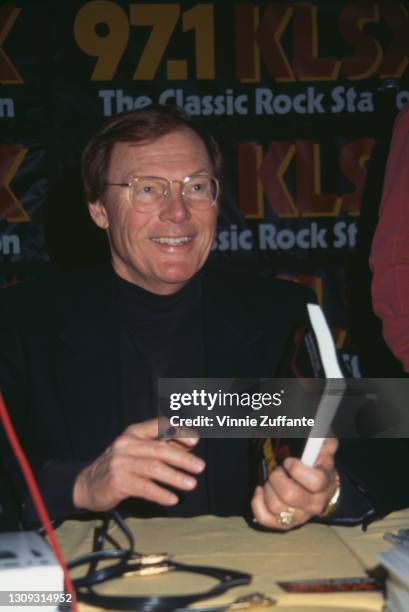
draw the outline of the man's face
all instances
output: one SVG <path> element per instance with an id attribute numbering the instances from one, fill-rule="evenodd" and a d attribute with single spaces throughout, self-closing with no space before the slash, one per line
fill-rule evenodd
<path id="1" fill-rule="evenodd" d="M 217 218 L 217 205 L 205 210 L 194 210 L 182 201 L 179 183 L 172 183 L 170 196 L 163 200 L 160 210 L 153 212 L 139 212 L 132 207 L 129 198 L 129 189 L 125 187 L 107 186 L 104 200 L 89 204 L 90 213 L 97 225 L 107 230 L 114 269 L 119 276 L 154 293 L 166 295 L 178 291 L 205 263 L 212 244 Z M 213 169 L 205 145 L 193 131 L 187 128 L 176 131 L 147 144 L 118 143 L 114 145 L 106 183 L 126 183 L 136 176 L 156 176 L 178 181 L 199 172 L 213 176 Z M 179 244 L 169 244 L 165 239 L 187 238 Z"/>

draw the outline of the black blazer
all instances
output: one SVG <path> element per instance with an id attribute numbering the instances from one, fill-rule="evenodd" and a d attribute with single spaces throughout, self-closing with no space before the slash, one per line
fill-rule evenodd
<path id="1" fill-rule="evenodd" d="M 114 293 L 114 277 L 111 268 L 102 268 L 26 284 L 1 292 L 0 363 L 0 384 L 15 426 L 42 488 L 51 514 L 64 493 L 70 492 L 76 476 L 86 463 L 98 456 L 121 431 L 119 402 L 120 398 L 119 312 Z M 243 280 L 230 272 L 221 274 L 202 272 L 202 284 L 206 377 L 272 377 L 291 332 L 304 316 L 306 301 L 315 298 L 302 286 L 278 280 L 253 278 Z M 248 440 L 208 440 L 207 473 L 211 511 L 218 514 L 236 514 L 242 510 L 248 495 Z M 6 451 L 3 470 L 10 474 L 22 498 L 27 492 L 14 462 Z M 52 471 L 54 486 L 50 489 L 46 482 Z M 59 469 L 65 482 L 60 486 Z"/>
<path id="2" fill-rule="evenodd" d="M 46 504 L 52 516 L 62 497 L 70 495 L 75 478 L 82 468 L 101 453 L 121 431 L 120 415 L 120 365 L 119 314 L 114 292 L 114 277 L 110 267 L 25 284 L 2 291 L 0 299 L 0 385 L 19 436 L 45 495 Z M 203 271 L 202 276 L 203 313 L 206 371 L 207 377 L 273 377 L 291 333 L 304 317 L 306 301 L 314 300 L 313 294 L 300 285 L 283 281 L 254 277 L 243 279 L 230 272 L 216 274 Z M 408 446 L 406 440 L 342 441 L 337 457 L 338 468 L 368 496 L 379 515 L 409 505 L 408 469 Z M 207 472 L 210 508 L 213 513 L 225 515 L 241 513 L 249 497 L 248 441 L 223 439 L 208 441 Z M 26 489 L 0 427 L 0 450 L 2 457 L 0 472 L 0 503 L 3 508 L 3 525 L 10 529 L 20 507 L 13 500 L 26 498 Z M 356 506 L 356 497 L 345 494 L 347 510 Z M 31 515 L 29 503 L 25 514 Z M 54 486 L 48 487 L 51 476 Z"/>

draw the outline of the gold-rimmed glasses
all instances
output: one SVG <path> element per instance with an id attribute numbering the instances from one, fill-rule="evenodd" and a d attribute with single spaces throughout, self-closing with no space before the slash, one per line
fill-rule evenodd
<path id="1" fill-rule="evenodd" d="M 204 174 L 198 174 L 191 176 L 187 176 L 182 180 L 171 180 L 166 178 L 153 176 L 134 176 L 131 181 L 122 183 L 111 182 L 107 182 L 106 185 L 123 187 L 129 188 L 129 197 L 131 205 L 139 212 L 153 212 L 159 210 L 169 198 L 171 194 L 171 186 L 174 182 L 180 184 L 181 196 L 186 205 L 197 210 L 204 210 L 209 209 L 216 204 L 219 194 L 220 187 L 218 179 Z"/>

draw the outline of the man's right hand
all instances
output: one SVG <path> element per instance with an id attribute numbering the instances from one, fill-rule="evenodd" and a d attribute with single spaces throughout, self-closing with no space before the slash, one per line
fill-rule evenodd
<path id="1" fill-rule="evenodd" d="M 157 439 L 158 431 L 158 419 L 153 419 L 142 423 L 129 426 L 97 459 L 80 473 L 75 482 L 73 492 L 73 500 L 76 507 L 93 511 L 105 511 L 113 508 L 128 497 L 142 498 L 166 506 L 176 505 L 178 497 L 166 487 L 175 488 L 185 492 L 195 488 L 197 482 L 193 475 L 201 474 L 205 467 L 205 461 L 188 452 L 198 442 L 198 438 L 193 437 L 167 441 Z"/>

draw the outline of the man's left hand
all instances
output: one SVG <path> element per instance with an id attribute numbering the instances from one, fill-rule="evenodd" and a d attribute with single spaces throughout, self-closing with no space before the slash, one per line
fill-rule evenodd
<path id="1" fill-rule="evenodd" d="M 338 446 L 337 438 L 329 438 L 324 443 L 314 467 L 305 466 L 299 459 L 292 457 L 286 458 L 282 465 L 274 469 L 263 486 L 258 486 L 255 490 L 251 504 L 253 513 L 257 523 L 262 526 L 280 530 L 286 530 L 302 525 L 313 517 L 322 513 L 326 508 L 337 487 L 337 475 L 334 463 L 334 456 Z M 282 520 L 288 512 L 290 518 L 287 524 Z"/>

